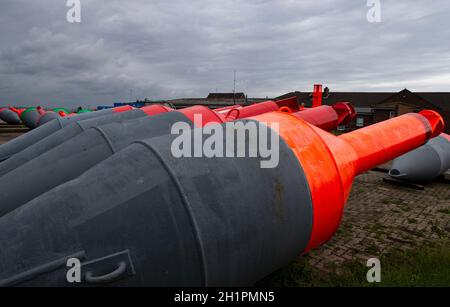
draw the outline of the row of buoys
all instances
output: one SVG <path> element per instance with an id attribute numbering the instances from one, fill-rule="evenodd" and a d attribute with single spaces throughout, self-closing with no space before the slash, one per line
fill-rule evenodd
<path id="1" fill-rule="evenodd" d="M 202 122 L 197 124 L 200 128 L 212 123 L 222 123 L 244 117 L 253 116 L 267 112 L 267 105 L 275 105 L 277 109 L 282 108 L 286 100 L 277 103 L 270 101 L 242 108 L 238 116 L 225 116 L 206 107 L 198 106 L 175 111 L 161 106 L 152 106 L 112 115 L 96 117 L 89 120 L 76 121 L 74 125 L 70 125 L 34 144 L 26 140 L 27 148 L 15 154 L 11 152 L 4 156 L 13 156 L 0 164 L 1 183 L 0 188 L 0 197 L 5 204 L 0 207 L 0 217 L 56 186 L 75 178 L 96 164 L 131 144 L 137 140 L 169 134 L 174 123 L 179 122 L 185 122 L 192 127 L 196 124 L 194 115 L 202 115 Z M 293 116 L 303 119 L 319 127 L 331 130 L 341 124 L 350 121 L 355 115 L 353 108 L 349 103 L 340 103 L 333 107 L 324 106 L 295 112 L 291 112 Z M 31 139 L 35 134 L 29 134 L 18 138 L 5 146 L 0 147 L 0 153 L 9 146 L 22 143 L 27 139 Z M 29 186 L 25 191 L 21 186 Z"/>
<path id="2" fill-rule="evenodd" d="M 269 101 L 247 107 L 237 106 L 214 110 L 198 106 L 177 111 L 157 105 L 136 109 L 126 107 L 56 119 L 0 147 L 0 193 L 0 285 L 38 286 L 70 286 L 67 280 L 67 260 L 75 257 L 81 261 L 82 285 L 153 286 L 231 286 L 250 285 L 309 250 L 327 242 L 338 229 L 354 176 L 418 148 L 442 132 L 444 123 L 440 115 L 432 111 L 404 115 L 337 137 L 325 131 L 347 123 L 357 115 L 349 103 L 303 109 L 292 99 Z M 183 123 L 192 130 L 191 136 L 207 137 L 202 133 L 204 127 L 225 126 L 229 122 L 259 124 L 268 128 L 268 133 L 258 129 L 258 141 L 267 137 L 267 143 L 279 137 L 279 164 L 273 168 L 261 168 L 264 154 L 258 151 L 257 157 L 239 157 L 234 146 L 232 157 L 223 158 L 215 157 L 175 157 L 171 151 L 174 138 L 171 129 L 175 123 Z M 226 133 L 221 136 L 223 147 L 235 140 L 235 135 Z M 245 146 L 249 145 L 251 140 L 245 138 Z"/>
<path id="3" fill-rule="evenodd" d="M 13 125 L 18 125 L 22 124 L 26 126 L 31 129 L 34 129 L 54 119 L 61 117 L 68 117 L 89 112 L 92 111 L 85 109 L 81 109 L 75 113 L 71 113 L 68 109 L 64 108 L 56 108 L 52 110 L 46 110 L 39 106 L 37 107 L 33 107 L 18 109 L 12 107 L 6 108 L 0 108 L 0 120 L 2 120 L 8 124 Z"/>

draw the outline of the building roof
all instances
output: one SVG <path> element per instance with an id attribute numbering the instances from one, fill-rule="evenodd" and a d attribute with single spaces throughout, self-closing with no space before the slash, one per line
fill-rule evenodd
<path id="1" fill-rule="evenodd" d="M 424 98 L 428 101 L 435 105 L 436 105 L 444 110 L 449 111 L 450 111 L 450 92 L 417 92 L 416 94 Z"/>
<path id="2" fill-rule="evenodd" d="M 210 93 L 207 98 L 208 99 L 246 99 L 246 97 L 244 93 L 242 92 L 238 92 L 240 93 Z"/>
<path id="3" fill-rule="evenodd" d="M 175 107 L 176 108 L 182 108 L 200 105 L 206 106 L 210 108 L 218 108 L 233 105 L 235 100 L 231 99 L 223 99 L 211 100 L 203 98 L 181 98 L 183 99 L 178 99 L 168 100 L 164 102 L 167 103 Z M 241 104 L 243 103 L 238 103 Z"/>
<path id="4" fill-rule="evenodd" d="M 401 100 L 404 96 L 405 102 L 409 102 L 409 100 L 417 101 L 418 100 L 423 99 L 425 104 L 431 104 L 443 110 L 450 110 L 450 92 L 411 92 L 406 89 L 399 92 L 331 92 L 328 98 L 324 102 L 325 104 L 332 105 L 338 102 L 345 102 L 343 101 L 351 102 L 356 107 L 371 107 L 394 98 L 393 96 Z M 310 106 L 312 101 L 312 93 L 308 92 L 291 92 L 276 98 L 277 99 L 282 99 L 294 96 L 297 96 L 299 103 L 305 103 L 306 106 Z"/>
<path id="5" fill-rule="evenodd" d="M 324 99 L 324 104 L 333 105 L 339 102 L 350 102 L 356 107 L 371 107 L 372 105 L 383 101 L 395 93 L 378 93 L 356 92 L 330 92 L 330 93 L 327 99 Z M 299 92 L 297 91 L 288 93 L 276 98 L 277 100 L 291 97 L 296 96 L 299 104 L 303 103 L 307 106 L 311 106 L 312 102 L 312 92 Z"/>

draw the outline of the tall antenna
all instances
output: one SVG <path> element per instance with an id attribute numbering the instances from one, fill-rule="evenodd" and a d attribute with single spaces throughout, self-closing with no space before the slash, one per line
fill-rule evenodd
<path id="1" fill-rule="evenodd" d="M 234 75 L 233 90 L 233 104 L 236 104 L 235 94 L 236 92 L 236 70 L 234 70 Z"/>

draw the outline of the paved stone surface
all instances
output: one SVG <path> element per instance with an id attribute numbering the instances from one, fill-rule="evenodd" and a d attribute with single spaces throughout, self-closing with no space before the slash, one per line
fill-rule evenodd
<path id="1" fill-rule="evenodd" d="M 310 264 L 319 270 L 328 271 L 339 266 L 340 263 L 350 260 L 358 260 L 366 262 L 370 258 L 375 257 L 379 258 L 382 254 L 394 247 L 405 249 L 417 248 L 426 243 L 450 238 L 450 183 L 441 181 L 425 185 L 425 190 L 421 191 L 403 187 L 398 187 L 385 183 L 381 180 L 387 174 L 371 171 L 356 178 L 345 212 L 342 223 L 336 235 L 325 245 L 309 253 Z"/>
<path id="2" fill-rule="evenodd" d="M 0 145 L 5 143 L 12 139 L 21 135 L 23 133 L 0 133 Z"/>
<path id="3" fill-rule="evenodd" d="M 19 136 L 28 131 L 29 131 L 29 129 L 25 127 L 20 125 L 18 126 L 11 126 L 4 123 L 0 121 L 0 145 L 5 143 Z"/>

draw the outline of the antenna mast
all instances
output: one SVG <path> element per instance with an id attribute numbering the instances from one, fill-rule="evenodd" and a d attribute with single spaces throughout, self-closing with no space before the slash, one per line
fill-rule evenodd
<path id="1" fill-rule="evenodd" d="M 236 70 L 234 70 L 234 75 L 233 90 L 233 104 L 236 104 L 235 94 L 236 92 Z"/>

